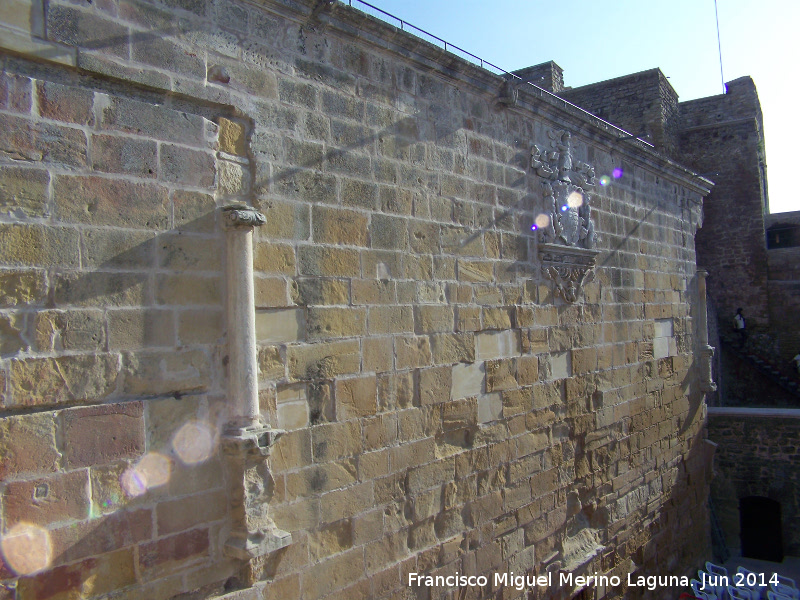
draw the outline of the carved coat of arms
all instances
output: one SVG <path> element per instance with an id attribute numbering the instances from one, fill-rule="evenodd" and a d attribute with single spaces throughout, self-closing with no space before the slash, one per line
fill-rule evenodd
<path id="1" fill-rule="evenodd" d="M 539 229 L 540 241 L 539 250 L 544 274 L 555 282 L 557 291 L 567 302 L 573 303 L 579 299 L 583 284 L 592 280 L 597 237 L 591 215 L 591 191 L 595 186 L 595 170 L 591 165 L 574 160 L 570 133 L 566 131 L 548 132 L 551 149 L 534 146 L 531 155 L 531 166 L 538 175 L 543 178 L 545 223 Z"/>

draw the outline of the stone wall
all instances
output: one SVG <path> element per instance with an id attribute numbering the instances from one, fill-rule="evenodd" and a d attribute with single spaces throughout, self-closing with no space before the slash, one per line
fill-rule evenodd
<path id="1" fill-rule="evenodd" d="M 694 244 L 706 182 L 594 118 L 523 85 L 517 106 L 504 109 L 495 100 L 504 80 L 346 6 L 306 2 L 93 2 L 15 0 L 44 21 L 7 22 L 1 30 L 3 71 L 0 86 L 1 390 L 3 600 L 67 596 L 151 598 L 204 597 L 255 584 L 238 598 L 443 597 L 451 590 L 409 588 L 407 574 L 541 573 L 562 568 L 580 573 L 688 574 L 707 554 L 707 468 L 702 447 L 704 408 L 697 373 L 691 304 L 696 294 Z M 285 432 L 270 448 L 270 459 L 241 491 L 224 468 L 219 443 L 231 411 L 220 207 L 237 202 L 253 205 L 267 216 L 253 244 L 262 419 Z M 546 277 L 532 223 L 545 208 L 547 186 L 530 165 L 533 144 L 550 149 L 562 131 L 571 131 L 570 164 L 594 166 L 598 177 L 621 167 L 625 176 L 592 189 L 592 224 L 599 236 L 596 274 L 575 291 Z M 293 536 L 290 546 L 243 562 L 222 550 L 238 509 L 250 520 L 266 516 Z M 471 588 L 470 597 L 522 597 L 522 591 Z M 572 590 L 555 588 L 541 594 L 564 598 Z"/>
<path id="2" fill-rule="evenodd" d="M 661 153 L 683 162 L 682 156 L 678 154 L 680 121 L 678 107 L 678 95 L 659 68 L 637 73 L 575 88 L 566 88 L 559 96 L 610 122 L 623 128 L 638 137 L 646 137 Z"/>
<path id="3" fill-rule="evenodd" d="M 768 284 L 770 317 L 770 333 L 778 343 L 781 360 L 788 362 L 800 351 L 800 246 L 768 249 L 767 255 L 769 274 Z M 774 225 L 800 225 L 800 212 L 768 214 L 765 224 L 768 228 Z"/>
<path id="4" fill-rule="evenodd" d="M 739 499 L 751 496 L 761 496 L 777 501 L 781 505 L 784 554 L 796 557 L 800 551 L 800 488 L 798 484 L 798 454 L 797 441 L 800 430 L 800 411 L 792 409 L 722 408 L 708 408 L 708 438 L 718 444 L 714 461 L 714 478 L 712 484 L 712 498 L 716 514 L 725 535 L 728 547 L 736 553 L 740 547 Z"/>
<path id="5" fill-rule="evenodd" d="M 766 172 L 761 111 L 754 84 L 749 76 L 727 83 L 727 94 L 680 103 L 682 125 L 680 142 L 683 161 L 716 183 L 704 206 L 704 222 L 707 226 L 698 232 L 697 241 L 698 264 L 709 270 L 709 296 L 715 303 L 722 325 L 722 331 L 729 331 L 736 308 L 742 307 L 750 328 L 766 330 L 769 325 L 767 266 L 764 226 L 764 214 L 766 210 Z"/>

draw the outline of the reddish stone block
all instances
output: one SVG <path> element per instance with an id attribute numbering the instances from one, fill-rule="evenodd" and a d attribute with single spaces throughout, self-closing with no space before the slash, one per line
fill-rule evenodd
<path id="1" fill-rule="evenodd" d="M 62 412 L 64 448 L 64 458 L 69 468 L 106 464 L 116 460 L 140 456 L 145 450 L 145 428 L 142 402 L 127 403 L 69 409 Z"/>
<path id="2" fill-rule="evenodd" d="M 26 522 L 38 525 L 47 525 L 51 523 L 73 519 L 78 520 L 89 517 L 88 470 L 80 470 L 28 481 L 17 481 L 8 483 L 3 496 L 3 503 L 5 526 L 10 527 L 20 522 Z"/>
<path id="3" fill-rule="evenodd" d="M 55 425 L 53 413 L 38 413 L 0 418 L 0 480 L 5 480 L 11 476 L 32 473 L 45 473 L 57 471 L 59 454 L 55 446 Z"/>
<path id="4" fill-rule="evenodd" d="M 89 559 L 82 562 L 52 569 L 33 576 L 21 578 L 17 585 L 17 600 L 40 600 L 95 597 L 130 585 L 136 582 L 133 549 L 126 549 L 114 553 Z"/>
<path id="5" fill-rule="evenodd" d="M 37 97 L 40 116 L 60 121 L 89 125 L 94 124 L 93 109 L 94 94 L 89 91 L 48 82 L 38 81 L 37 86 Z"/>
<path id="6" fill-rule="evenodd" d="M 209 528 L 202 528 L 189 531 L 165 538 L 140 546 L 139 559 L 142 576 L 150 579 L 171 571 L 181 564 L 209 556 Z"/>
<path id="7" fill-rule="evenodd" d="M 31 92 L 31 81 L 29 78 L 7 73 L 3 73 L 0 77 L 0 107 L 17 112 L 26 113 L 30 111 L 32 95 Z"/>
<path id="8" fill-rule="evenodd" d="M 123 511 L 85 521 L 51 531 L 51 543 L 53 550 L 54 564 L 62 564 L 114 551 L 152 539 L 153 535 L 152 516 L 152 509 L 141 509 L 132 511 Z"/>

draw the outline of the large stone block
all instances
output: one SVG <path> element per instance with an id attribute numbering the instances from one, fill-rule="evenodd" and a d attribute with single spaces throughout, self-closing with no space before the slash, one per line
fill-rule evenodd
<path id="1" fill-rule="evenodd" d="M 142 140 L 119 136 L 101 134 L 91 136 L 92 152 L 92 168 L 98 171 L 131 175 L 146 178 L 156 178 L 158 174 L 158 150 L 156 142 L 149 140 Z"/>
<path id="2" fill-rule="evenodd" d="M 300 246 L 299 251 L 299 269 L 301 275 L 310 276 L 345 277 L 360 277 L 361 269 L 358 251 L 333 248 L 325 248 L 317 246 Z"/>
<path id="3" fill-rule="evenodd" d="M 256 312 L 256 338 L 259 344 L 278 343 L 290 343 L 304 340 L 306 336 L 306 314 L 304 309 L 277 309 L 275 310 L 260 310 Z"/>
<path id="4" fill-rule="evenodd" d="M 53 184 L 53 192 L 55 216 L 62 221 L 99 225 L 147 229 L 166 229 L 169 224 L 169 202 L 167 189 L 154 184 L 133 182 L 89 176 L 58 175 Z"/>
<path id="5" fill-rule="evenodd" d="M 356 456 L 362 453 L 361 427 L 358 421 L 350 421 L 342 423 L 333 423 L 317 425 L 311 429 L 311 434 L 313 457 L 314 462 L 326 462 Z"/>
<path id="6" fill-rule="evenodd" d="M 420 403 L 423 405 L 428 404 L 438 404 L 450 400 L 452 385 L 452 368 L 447 366 L 418 370 L 418 382 Z"/>
<path id="7" fill-rule="evenodd" d="M 95 306 L 103 307 L 118 306 L 139 306 L 147 304 L 150 290 L 148 274 L 136 273 L 72 272 L 62 274 L 56 274 L 53 278 L 54 297 L 56 305 Z"/>
<path id="8" fill-rule="evenodd" d="M 106 354 L 94 354 L 92 355 L 72 355 L 49 358 L 29 358 L 12 360 L 9 365 L 7 386 L 11 397 L 11 406 L 41 406 L 54 405 L 88 399 L 97 400 L 110 396 L 116 389 L 119 370 L 119 356 Z"/>
<path id="9" fill-rule="evenodd" d="M 134 548 L 128 548 L 88 559 L 79 562 L 50 569 L 28 578 L 22 578 L 17 585 L 17 600 L 33 600 L 59 597 L 63 598 L 76 597 L 83 594 L 88 590 L 97 595 L 102 595 L 134 584 L 137 580 L 134 553 Z"/>
<path id="10" fill-rule="evenodd" d="M 254 270 L 269 274 L 275 273 L 289 275 L 295 275 L 296 261 L 294 248 L 287 244 L 271 243 L 259 240 L 254 246 L 253 266 Z M 313 302 L 303 302 L 310 305 Z"/>
<path id="11" fill-rule="evenodd" d="M 431 365 L 431 355 L 430 342 L 428 336 L 399 336 L 395 338 L 395 360 L 397 369 L 417 368 Z"/>
<path id="12" fill-rule="evenodd" d="M 134 61 L 161 68 L 168 65 L 170 71 L 198 79 L 204 79 L 206 75 L 206 69 L 204 60 L 191 50 L 163 37 L 148 36 L 141 39 L 134 37 L 131 52 Z"/>
<path id="13" fill-rule="evenodd" d="M 85 132 L 78 129 L 6 115 L 0 115 L 0 155 L 10 159 L 82 168 L 87 165 L 87 140 Z"/>
<path id="14" fill-rule="evenodd" d="M 9 528 L 20 522 L 43 526 L 62 521 L 88 519 L 90 512 L 90 500 L 88 496 L 89 484 L 88 470 L 82 469 L 48 477 L 29 480 L 8 482 L 3 495 L 4 524 Z"/>
<path id="15" fill-rule="evenodd" d="M 104 54 L 110 54 L 127 60 L 129 56 L 129 30 L 109 19 L 104 18 L 94 13 L 86 12 L 67 6 L 52 6 L 47 10 L 47 30 L 49 39 L 71 46 L 94 47 L 100 48 Z"/>
<path id="16" fill-rule="evenodd" d="M 109 348 L 113 350 L 122 349 L 137 349 L 149 347 L 170 346 L 175 346 L 174 324 L 173 311 L 169 310 L 147 309 L 129 309 L 125 310 L 112 310 L 107 313 L 108 325 L 108 340 Z"/>
<path id="17" fill-rule="evenodd" d="M 222 278 L 219 276 L 189 273 L 179 274 L 162 274 L 156 277 L 156 303 L 164 305 L 205 305 L 220 306 L 222 302 Z"/>
<path id="18" fill-rule="evenodd" d="M 4 260 L 8 265 L 17 266 L 33 266 L 50 267 L 59 266 L 76 268 L 80 264 L 79 232 L 75 229 L 64 227 L 46 227 L 41 225 L 25 224 L 1 224 L 0 229 L 0 247 L 3 248 Z"/>
<path id="19" fill-rule="evenodd" d="M 160 150 L 160 167 L 159 178 L 168 182 L 191 187 L 213 188 L 215 181 L 216 170 L 214 156 L 209 152 L 200 151 L 171 144 L 162 144 Z"/>
<path id="20" fill-rule="evenodd" d="M 414 328 L 413 312 L 411 306 L 374 306 L 369 308 L 368 315 L 368 329 L 370 334 L 374 335 L 404 333 L 412 333 Z"/>
<path id="21" fill-rule="evenodd" d="M 378 373 L 391 371 L 394 359 L 393 348 L 393 342 L 390 336 L 374 338 L 365 338 L 362 342 L 363 363 L 361 368 L 365 372 L 374 372 Z"/>
<path id="22" fill-rule="evenodd" d="M 205 131 L 205 120 L 200 116 L 167 108 L 161 105 L 129 99 L 104 97 L 101 124 L 101 129 L 110 129 L 165 141 L 180 141 L 180 143 L 195 146 L 203 146 Z"/>
<path id="23" fill-rule="evenodd" d="M 11 307 L 21 308 L 27 305 L 42 305 L 46 299 L 46 284 L 44 271 L 30 270 L 3 270 L 0 274 L 0 306 L 7 308 Z"/>
<path id="24" fill-rule="evenodd" d="M 375 376 L 346 379 L 337 379 L 335 388 L 336 414 L 338 419 L 344 420 L 374 415 L 377 411 L 377 382 Z"/>
<path id="25" fill-rule="evenodd" d="M 368 219 L 364 213 L 340 208 L 320 206 L 314 206 L 312 210 L 313 231 L 312 236 L 315 243 L 346 245 L 351 246 L 368 246 Z"/>
<path id="26" fill-rule="evenodd" d="M 56 429 L 55 414 L 50 412 L 0 417 L 0 453 L 4 457 L 0 464 L 0 479 L 6 480 L 18 475 L 29 475 L 56 472 L 60 455 L 56 445 Z"/>
<path id="27" fill-rule="evenodd" d="M 188 564 L 199 562 L 209 556 L 210 548 L 209 529 L 205 527 L 191 530 L 144 544 L 139 547 L 139 568 L 143 578 L 148 580 L 162 576 Z"/>
<path id="28" fill-rule="evenodd" d="M 478 360 L 500 358 L 515 356 L 520 353 L 520 345 L 518 332 L 514 330 L 505 330 L 503 331 L 494 331 L 482 332 L 475 335 L 476 349 L 476 357 Z"/>
<path id="29" fill-rule="evenodd" d="M 37 313 L 35 321 L 36 337 L 36 346 L 39 351 L 44 352 L 67 350 L 77 350 L 102 351 L 106 344 L 106 323 L 102 311 L 88 310 L 78 311 L 44 311 Z"/>
<path id="30" fill-rule="evenodd" d="M 457 364 L 453 366 L 451 375 L 452 383 L 450 398 L 454 400 L 464 398 L 478 396 L 486 391 L 485 384 L 485 363 L 480 362 L 471 364 Z"/>
<path id="31" fill-rule="evenodd" d="M 7 213 L 22 213 L 29 217 L 44 217 L 48 211 L 48 187 L 51 175 L 45 170 L 5 166 L 0 168 L 0 211 Z"/>
<path id="32" fill-rule="evenodd" d="M 222 520 L 226 517 L 228 509 L 228 494 L 223 490 L 217 490 L 173 500 L 157 503 L 156 508 L 157 533 L 159 536 L 191 529 L 199 525 L 203 525 Z"/>
<path id="33" fill-rule="evenodd" d="M 366 308 L 309 307 L 307 318 L 307 329 L 309 339 L 326 339 L 342 337 L 351 337 L 363 335 L 366 330 Z"/>
<path id="34" fill-rule="evenodd" d="M 360 346 L 358 340 L 342 340 L 310 344 L 292 345 L 287 348 L 287 354 L 289 377 L 296 380 L 313 379 L 324 379 L 331 378 L 337 375 L 352 374 L 359 372 L 361 363 Z"/>
<path id="35" fill-rule="evenodd" d="M 127 394 L 146 395 L 155 395 L 175 393 L 199 392 L 207 389 L 213 380 L 209 358 L 203 351 L 197 350 L 132 352 L 125 353 L 121 377 L 122 391 Z"/>
<path id="36" fill-rule="evenodd" d="M 143 412 L 143 405 L 140 401 L 128 403 L 69 409 L 62 412 L 62 434 L 64 442 L 64 459 L 67 466 L 74 468 L 106 464 L 121 459 L 136 458 L 145 452 L 145 426 Z"/>
<path id="37" fill-rule="evenodd" d="M 146 231 L 128 231 L 106 228 L 83 230 L 82 259 L 83 268 L 110 270 L 120 269 L 143 270 L 152 268 L 155 264 L 155 233 Z"/>

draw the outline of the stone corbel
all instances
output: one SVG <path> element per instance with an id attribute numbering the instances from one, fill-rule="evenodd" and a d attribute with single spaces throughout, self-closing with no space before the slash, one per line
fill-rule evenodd
<path id="1" fill-rule="evenodd" d="M 593 280 L 594 274 L 595 261 L 599 251 L 591 249 L 565 246 L 558 244 L 540 243 L 538 249 L 542 272 L 546 277 L 555 283 L 555 292 L 568 303 L 574 303 L 579 300 L 583 292 L 583 286 Z"/>
<path id="2" fill-rule="evenodd" d="M 282 433 L 261 422 L 259 406 L 253 262 L 253 229 L 266 223 L 265 215 L 244 204 L 237 204 L 222 209 L 222 220 L 226 233 L 228 366 L 230 417 L 222 442 L 228 486 L 231 494 L 232 529 L 224 547 L 225 555 L 242 560 L 249 560 L 286 546 L 292 542 L 291 534 L 276 527 L 268 513 L 274 483 L 268 467 L 268 457 L 271 446 Z"/>

